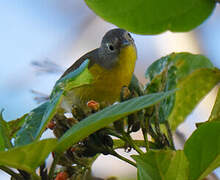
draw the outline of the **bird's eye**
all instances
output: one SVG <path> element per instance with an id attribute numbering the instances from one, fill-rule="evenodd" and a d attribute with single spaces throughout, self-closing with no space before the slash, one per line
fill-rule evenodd
<path id="1" fill-rule="evenodd" d="M 108 48 L 110 51 L 114 51 L 115 49 L 113 45 L 111 44 L 107 44 Z"/>

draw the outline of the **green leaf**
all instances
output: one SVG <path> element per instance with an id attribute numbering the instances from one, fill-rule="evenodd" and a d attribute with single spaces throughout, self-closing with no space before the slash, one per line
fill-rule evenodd
<path id="1" fill-rule="evenodd" d="M 37 135 L 36 132 L 37 132 L 42 120 L 44 113 L 46 110 L 49 103 L 50 102 L 45 102 L 45 103 L 34 109 L 26 116 L 24 121 L 25 121 L 23 125 L 19 131 L 17 133 L 15 139 L 15 146 L 18 146 L 27 144 L 32 142 L 36 139 Z"/>
<path id="2" fill-rule="evenodd" d="M 161 151 L 150 151 L 147 153 L 143 155 L 133 155 L 132 158 L 137 162 L 138 172 L 138 180 L 187 180 L 188 178 L 188 162 L 186 157 L 185 156 L 183 151 L 159 150 Z"/>
<path id="3" fill-rule="evenodd" d="M 220 79 L 220 70 L 216 69 L 209 69 L 205 68 L 196 71 L 193 73 L 188 77 L 179 83 L 177 86 L 180 90 L 177 94 L 176 92 L 176 98 L 173 111 L 172 112 L 169 117 L 169 121 L 172 129 L 175 129 L 178 125 L 184 121 L 187 115 L 189 115 L 196 106 L 202 99 L 215 85 L 219 83 Z"/>
<path id="4" fill-rule="evenodd" d="M 134 98 L 130 100 L 110 106 L 96 113 L 91 115 L 82 121 L 81 121 L 75 125 L 70 129 L 61 137 L 57 146 L 56 149 L 57 152 L 62 152 L 72 145 L 72 144 L 76 143 L 99 129 L 100 129 L 119 119 L 137 111 L 150 106 L 159 102 L 159 101 L 175 92 L 173 91 L 168 91 L 170 92 L 162 93 L 157 93 Z"/>
<path id="5" fill-rule="evenodd" d="M 186 142 L 184 147 L 184 151 L 187 158 L 189 162 L 189 180 L 202 179 L 204 178 L 216 168 L 220 166 L 220 122 L 215 121 L 217 122 L 210 122 L 202 124 L 191 136 Z"/>
<path id="6" fill-rule="evenodd" d="M 3 118 L 3 114 L 2 116 L 3 110 L 1 110 L 0 113 L 0 151 L 4 151 L 3 150 L 11 148 L 11 144 L 9 136 L 9 128 L 7 123 Z"/>
<path id="7" fill-rule="evenodd" d="M 156 0 L 158 1 L 150 0 L 111 0 L 85 0 L 86 3 L 94 12 L 105 20 L 114 24 L 119 27 L 138 34 L 156 34 L 161 33 L 167 30 L 175 32 L 183 32 L 191 30 L 202 23 L 212 12 L 216 4 L 214 0 L 184 0 L 180 1 L 172 0 Z"/>
<path id="8" fill-rule="evenodd" d="M 15 120 L 10 121 L 8 122 L 9 132 L 10 139 L 14 137 L 18 130 L 21 128 L 25 121 L 25 119 L 28 114 L 26 114 L 21 117 Z"/>
<path id="9" fill-rule="evenodd" d="M 195 107 L 201 100 L 216 84 L 220 82 L 220 70 L 214 68 L 212 64 L 209 59 L 204 56 L 200 55 L 195 55 L 188 53 L 173 53 L 156 61 L 148 68 L 145 75 L 148 81 L 146 88 L 146 92 L 150 93 L 157 92 L 162 90 L 166 91 L 175 88 L 179 89 L 175 94 L 165 99 L 160 105 L 160 113 L 161 123 L 168 119 L 171 126 L 172 130 L 175 130 L 178 125 L 184 121 L 186 117 L 190 114 Z"/>
<path id="10" fill-rule="evenodd" d="M 56 113 L 59 106 L 62 100 L 63 95 L 63 91 L 60 91 L 56 93 L 56 96 L 55 94 L 51 100 L 50 100 L 48 105 L 46 111 L 45 111 L 41 121 L 41 123 L 36 132 L 36 137 L 37 139 L 40 138 L 40 137 L 45 129 L 48 123 L 49 122 L 51 121 L 53 117 Z"/>
<path id="11" fill-rule="evenodd" d="M 45 160 L 50 152 L 53 151 L 53 150 L 56 145 L 57 140 L 55 139 L 47 139 L 41 141 L 35 142 L 27 145 L 14 148 L 11 149 L 7 151 L 1 151 L 0 154 L 0 165 L 8 166 L 14 168 L 24 170 L 30 173 L 33 173 L 38 166 L 42 165 Z"/>
<path id="12" fill-rule="evenodd" d="M 18 132 L 15 139 L 15 145 L 18 146 L 28 144 L 40 138 L 46 127 L 56 113 L 59 107 L 65 93 L 67 91 L 74 88 L 88 84 L 92 83 L 92 75 L 89 73 L 88 68 L 89 60 L 85 60 L 85 61 L 79 68 L 72 72 L 71 72 L 56 82 L 50 97 L 50 100 L 35 109 L 31 111 L 25 119 L 25 121 L 22 127 Z"/>
<path id="13" fill-rule="evenodd" d="M 45 129 L 48 122 L 52 119 L 55 114 L 58 107 L 59 106 L 62 99 L 63 90 L 56 93 L 51 100 L 43 104 L 37 108 L 31 111 L 25 119 L 25 122 L 21 129 L 19 130 L 15 139 L 15 145 L 18 146 L 25 145 L 30 143 L 34 141 L 39 139 Z"/>
<path id="14" fill-rule="evenodd" d="M 220 122 L 220 89 L 219 87 L 218 92 L 215 103 L 212 110 L 211 114 L 208 121 L 214 121 L 219 120 Z"/>

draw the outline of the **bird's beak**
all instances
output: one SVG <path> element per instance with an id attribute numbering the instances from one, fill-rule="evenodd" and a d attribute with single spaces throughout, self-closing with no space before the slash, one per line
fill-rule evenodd
<path id="1" fill-rule="evenodd" d="M 132 43 L 128 40 L 124 39 L 122 42 L 122 47 L 128 46 Z"/>

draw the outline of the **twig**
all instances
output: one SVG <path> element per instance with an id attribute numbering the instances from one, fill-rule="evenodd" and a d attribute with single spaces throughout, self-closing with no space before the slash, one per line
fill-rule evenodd
<path id="1" fill-rule="evenodd" d="M 56 74 L 59 73 L 63 73 L 64 71 L 61 67 L 49 59 L 47 57 L 46 59 L 42 61 L 43 60 L 38 60 L 40 61 L 36 60 L 32 61 L 31 64 L 36 70 L 38 74 L 41 73 L 52 73 Z"/>
<path id="2" fill-rule="evenodd" d="M 161 137 L 156 134 L 153 128 L 150 123 L 150 117 L 147 121 L 148 125 L 148 131 L 150 135 L 155 141 L 155 142 L 159 147 L 160 145 L 160 148 L 164 146 L 164 144 L 161 140 Z"/>
<path id="3" fill-rule="evenodd" d="M 155 114 L 156 112 L 155 124 L 155 128 L 157 135 L 161 137 L 162 135 L 160 128 L 159 119 L 159 104 L 156 104 L 155 107 L 156 111 Z"/>
<path id="4" fill-rule="evenodd" d="M 110 153 L 112 155 L 130 164 L 135 167 L 137 167 L 136 163 L 135 163 L 132 161 L 122 156 L 115 151 L 112 150 Z"/>
<path id="5" fill-rule="evenodd" d="M 14 172 L 14 171 L 7 167 L 0 165 L 0 169 L 7 173 L 17 180 L 23 180 L 23 178 L 18 174 Z"/>
<path id="6" fill-rule="evenodd" d="M 126 144 L 126 142 L 122 140 L 115 139 L 114 141 L 113 139 L 114 143 L 114 147 L 112 148 L 117 149 L 124 148 L 124 147 Z M 139 147 L 146 147 L 146 144 L 144 140 L 133 140 L 135 144 Z M 158 148 L 153 142 L 149 142 L 149 148 L 152 149 L 158 149 Z"/>
<path id="7" fill-rule="evenodd" d="M 120 135 L 113 130 L 109 128 L 107 129 L 106 129 L 109 135 L 111 135 L 123 140 L 125 140 L 123 136 Z"/>
<path id="8" fill-rule="evenodd" d="M 34 98 L 35 101 L 39 104 L 39 103 L 44 102 L 50 99 L 49 96 L 49 95 L 43 93 L 35 90 L 31 90 L 31 93 L 34 94 L 35 97 Z"/>
<path id="9" fill-rule="evenodd" d="M 143 118 L 142 116 L 140 120 L 141 126 L 141 128 L 145 143 L 146 151 L 149 151 L 149 146 L 148 135 L 147 137 L 148 130 L 147 126 L 148 126 L 146 122 L 146 119 L 143 115 Z"/>
<path id="10" fill-rule="evenodd" d="M 125 132 L 122 132 L 122 134 L 125 139 L 131 146 L 131 147 L 135 150 L 140 154 L 144 154 L 144 152 L 137 146 L 133 140 L 130 135 Z"/>

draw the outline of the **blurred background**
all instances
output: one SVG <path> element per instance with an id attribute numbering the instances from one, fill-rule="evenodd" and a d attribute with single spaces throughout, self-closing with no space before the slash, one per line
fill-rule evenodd
<path id="1" fill-rule="evenodd" d="M 30 91 L 33 90 L 45 94 L 50 94 L 52 88 L 55 82 L 60 76 L 65 69 L 86 52 L 99 46 L 101 39 L 105 32 L 115 27 L 95 15 L 86 5 L 83 0 L 79 1 L 68 0 L 62 1 L 56 0 L 50 1 L 40 0 L 36 1 L 22 0 L 16 0 L 12 1 L 4 0 L 0 0 L 0 83 L 0 109 L 5 108 L 4 115 L 5 120 L 12 120 L 21 116 L 37 106 L 37 104 L 34 100 L 35 95 Z M 193 31 L 185 33 L 176 33 L 166 32 L 160 35 L 150 36 L 137 35 L 132 34 L 135 40 L 138 52 L 138 59 L 135 72 L 141 82 L 145 83 L 144 74 L 147 67 L 155 60 L 172 52 L 181 52 L 185 51 L 193 53 L 201 53 L 209 57 L 215 66 L 220 68 L 220 8 L 218 5 L 211 17 L 200 26 Z M 105 157 L 101 156 L 93 166 L 93 171 L 96 176 L 103 177 L 107 177 L 111 175 L 118 176 L 123 179 L 136 177 L 136 172 L 132 167 L 110 156 Z M 208 94 L 195 110 L 179 128 L 180 132 L 184 133 L 187 138 L 195 128 L 194 122 L 207 120 L 216 97 L 217 87 Z M 0 180 L 9 180 L 9 176 L 0 171 Z M 215 171 L 220 178 L 220 169 Z"/>

